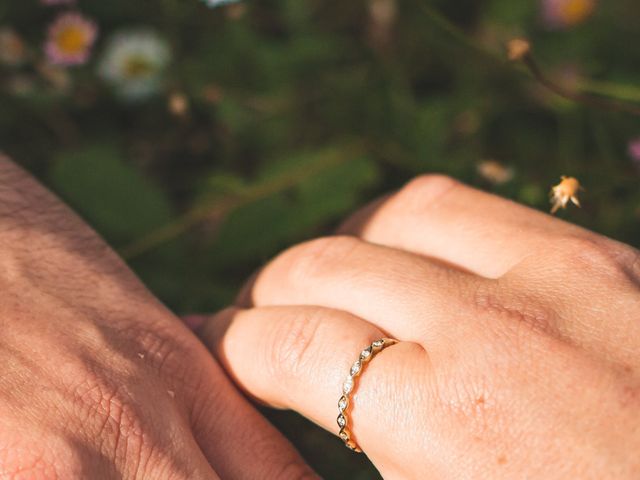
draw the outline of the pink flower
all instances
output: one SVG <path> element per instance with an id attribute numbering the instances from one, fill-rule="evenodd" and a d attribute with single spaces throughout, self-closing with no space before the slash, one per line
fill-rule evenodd
<path id="1" fill-rule="evenodd" d="M 78 13 L 71 12 L 60 15 L 49 28 L 47 41 L 45 45 L 45 51 L 48 58 L 51 63 L 61 65 L 77 65 L 86 63 L 90 55 L 92 47 L 96 39 L 98 31 L 96 24 Z"/>
<path id="2" fill-rule="evenodd" d="M 640 136 L 630 141 L 628 145 L 628 153 L 631 159 L 637 168 L 640 169 Z"/>
<path id="3" fill-rule="evenodd" d="M 592 14 L 595 9 L 596 4 L 596 0 L 542 0 L 542 16 L 544 24 L 549 28 L 558 29 L 568 28 L 581 23 L 587 19 Z"/>

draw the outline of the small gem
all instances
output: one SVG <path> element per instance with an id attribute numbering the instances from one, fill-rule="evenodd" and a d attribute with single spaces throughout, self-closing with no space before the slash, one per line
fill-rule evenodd
<path id="1" fill-rule="evenodd" d="M 352 377 L 360 373 L 362 365 L 360 361 L 358 359 L 352 366 L 350 372 Z"/>
<path id="2" fill-rule="evenodd" d="M 372 352 L 372 350 L 371 346 L 369 346 L 361 352 L 360 357 L 363 360 L 369 358 Z"/>
<path id="3" fill-rule="evenodd" d="M 345 425 L 346 427 L 346 418 L 343 416 L 345 415 L 340 414 L 337 418 L 337 424 L 338 424 L 340 428 L 343 428 Z"/>
<path id="4" fill-rule="evenodd" d="M 339 437 L 344 441 L 345 441 L 349 440 L 349 436 L 346 431 L 342 430 L 339 433 Z"/>
<path id="5" fill-rule="evenodd" d="M 354 380 L 352 376 L 348 376 L 346 380 L 344 381 L 343 386 L 343 391 L 345 395 L 347 395 L 353 390 L 354 384 Z"/>
<path id="6" fill-rule="evenodd" d="M 339 410 L 342 412 L 343 411 L 347 408 L 348 404 L 348 401 L 347 397 L 343 395 L 340 399 L 338 403 Z"/>
<path id="7" fill-rule="evenodd" d="M 380 348 L 384 346 L 384 340 L 382 339 L 375 341 L 372 344 L 373 347 L 376 348 Z"/>

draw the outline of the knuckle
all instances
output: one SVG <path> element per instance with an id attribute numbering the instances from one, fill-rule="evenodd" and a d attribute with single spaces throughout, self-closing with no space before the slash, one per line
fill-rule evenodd
<path id="1" fill-rule="evenodd" d="M 274 331 L 277 341 L 271 342 L 272 346 L 268 363 L 274 370 L 272 373 L 275 378 L 287 379 L 303 375 L 309 368 L 310 359 L 313 358 L 312 350 L 317 337 L 318 331 L 322 323 L 321 315 L 317 312 L 308 311 L 304 316 L 297 316 L 285 321 Z"/>
<path id="2" fill-rule="evenodd" d="M 337 236 L 333 237 L 323 237 L 309 241 L 292 248 L 283 254 L 279 263 L 291 282 L 299 282 L 304 285 L 310 277 L 322 277 L 334 271 L 336 264 L 342 262 L 357 249 L 361 242 L 357 238 L 346 236 Z"/>
<path id="3" fill-rule="evenodd" d="M 184 351 L 179 342 L 168 333 L 164 332 L 153 324 L 150 328 L 135 327 L 136 331 L 133 336 L 139 344 L 140 351 L 144 352 L 145 358 L 161 377 L 169 377 L 173 379 L 181 378 L 184 371 L 184 362 L 181 361 Z"/>
<path id="4" fill-rule="evenodd" d="M 153 376 L 167 384 L 177 386 L 189 391 L 196 391 L 201 387 L 203 374 L 200 362 L 196 359 L 197 355 L 196 351 L 190 343 L 193 339 L 189 337 L 184 337 L 181 331 L 163 323 L 144 326 L 139 325 L 133 326 L 129 336 L 135 342 L 135 350 L 143 356 L 145 366 L 151 370 Z"/>
<path id="5" fill-rule="evenodd" d="M 576 271 L 581 275 L 587 275 L 591 278 L 598 278 L 607 277 L 615 279 L 624 278 L 628 280 L 637 261 L 638 253 L 632 248 L 605 238 L 591 237 L 579 237 L 565 240 L 558 252 L 560 256 L 559 261 L 563 269 L 568 272 Z"/>
<path id="6" fill-rule="evenodd" d="M 484 319 L 490 331 L 499 330 L 494 332 L 502 336 L 508 333 L 518 332 L 519 337 L 524 331 L 536 332 L 540 334 L 547 334 L 553 331 L 557 320 L 557 315 L 554 310 L 530 295 L 509 287 L 506 279 L 483 280 L 477 282 L 473 290 L 471 305 L 475 318 Z M 505 324 L 509 328 L 504 328 Z"/>
<path id="7" fill-rule="evenodd" d="M 633 282 L 636 286 L 640 286 L 640 251 L 626 244 L 612 240 L 608 240 L 609 245 L 609 249 L 614 260 L 622 270 L 625 276 Z"/>
<path id="8" fill-rule="evenodd" d="M 396 199 L 398 202 L 409 207 L 414 206 L 419 208 L 437 203 L 453 189 L 462 184 L 453 178 L 440 174 L 425 174 L 417 177 L 408 182 L 397 194 Z"/>

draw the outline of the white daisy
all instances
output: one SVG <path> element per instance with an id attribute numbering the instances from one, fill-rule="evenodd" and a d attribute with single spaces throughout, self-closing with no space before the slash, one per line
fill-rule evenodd
<path id="1" fill-rule="evenodd" d="M 119 32 L 110 38 L 99 68 L 100 75 L 115 88 L 119 95 L 128 100 L 141 100 L 147 98 L 157 92 L 162 86 L 163 74 L 171 58 L 169 44 L 156 33 L 148 29 L 138 29 Z"/>

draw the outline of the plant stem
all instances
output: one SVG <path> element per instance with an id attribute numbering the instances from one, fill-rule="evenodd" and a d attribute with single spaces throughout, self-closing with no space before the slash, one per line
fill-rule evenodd
<path id="1" fill-rule="evenodd" d="M 584 92 L 590 92 L 621 99 L 640 101 L 640 88 L 627 85 L 617 85 L 612 83 L 583 80 L 579 84 L 583 91 L 575 92 L 559 85 L 546 76 L 530 53 L 522 58 L 522 64 L 527 68 L 523 72 L 533 78 L 550 91 L 566 99 L 593 107 L 607 110 L 620 111 L 640 116 L 640 107 L 623 102 L 590 95 Z M 420 0 L 419 5 L 424 14 L 430 21 L 457 41 L 473 51 L 502 65 L 506 64 L 501 56 L 490 50 L 485 48 L 435 9 Z"/>
<path id="2" fill-rule="evenodd" d="M 640 87 L 635 85 L 618 84 L 610 82 L 585 79 L 580 79 L 578 83 L 581 90 L 599 95 L 611 97 L 629 101 L 640 102 Z"/>
<path id="3" fill-rule="evenodd" d="M 575 102 L 589 106 L 605 110 L 625 112 L 634 115 L 640 116 L 640 107 L 620 101 L 593 96 L 585 93 L 573 91 L 556 83 L 542 71 L 531 53 L 528 53 L 522 57 L 521 61 L 529 70 L 532 76 L 543 86 L 557 95 Z"/>
<path id="4" fill-rule="evenodd" d="M 418 6 L 426 17 L 434 25 L 445 32 L 459 43 L 483 57 L 504 67 L 508 64 L 503 57 L 490 49 L 485 48 L 478 42 L 469 36 L 469 35 L 439 12 L 434 8 L 427 4 L 422 0 L 418 0 Z"/>
<path id="5" fill-rule="evenodd" d="M 177 237 L 207 219 L 221 219 L 233 211 L 258 200 L 289 189 L 329 168 L 345 162 L 362 154 L 364 150 L 362 146 L 356 143 L 334 152 L 330 152 L 312 165 L 304 165 L 297 168 L 289 169 L 276 177 L 265 179 L 247 187 L 242 191 L 218 198 L 204 205 L 195 206 L 173 222 L 151 232 L 121 249 L 120 253 L 122 257 L 129 260 L 139 256 Z"/>

